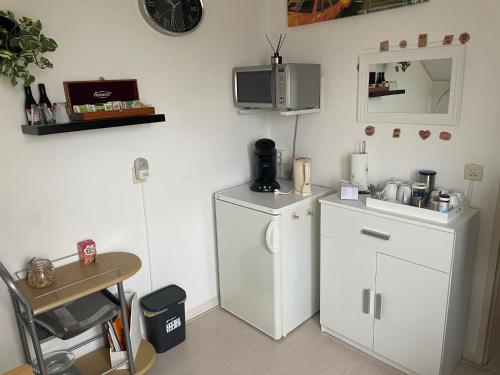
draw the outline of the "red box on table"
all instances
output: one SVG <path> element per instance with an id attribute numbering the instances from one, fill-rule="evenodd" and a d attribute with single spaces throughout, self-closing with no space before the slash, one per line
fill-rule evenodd
<path id="1" fill-rule="evenodd" d="M 77 243 L 78 248 L 78 252 L 80 259 L 84 265 L 88 265 L 96 261 L 97 257 L 96 245 L 94 241 L 90 239 L 82 241 L 81 241 Z"/>

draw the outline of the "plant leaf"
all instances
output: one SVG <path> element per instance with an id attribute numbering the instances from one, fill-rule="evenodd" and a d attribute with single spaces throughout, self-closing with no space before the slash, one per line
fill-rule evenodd
<path id="1" fill-rule="evenodd" d="M 44 50 L 48 52 L 52 52 L 55 51 L 58 46 L 56 42 L 53 39 L 47 38 L 42 34 L 40 40 L 42 46 Z"/>
<path id="2" fill-rule="evenodd" d="M 0 58 L 3 59 L 7 59 L 11 60 L 15 58 L 15 54 L 13 52 L 5 50 L 0 50 Z"/>
<path id="3" fill-rule="evenodd" d="M 40 61 L 44 67 L 53 68 L 53 64 L 46 58 L 42 56 L 40 59 Z"/>
<path id="4" fill-rule="evenodd" d="M 13 12 L 4 10 L 0 10 L 0 16 L 7 17 L 16 23 L 20 33 L 16 36 L 10 35 L 10 30 L 6 30 L 0 26 L 0 39 L 9 41 L 8 49 L 4 50 L 0 49 L 0 74 L 8 78 L 12 86 L 17 85 L 19 79 L 23 80 L 25 84 L 30 84 L 35 81 L 35 77 L 29 72 L 30 64 L 34 64 L 38 66 L 42 69 L 53 67 L 52 61 L 41 55 L 46 52 L 53 52 L 58 48 L 58 44 L 52 39 L 45 36 L 42 32 L 43 27 L 41 21 L 25 17 L 16 18 Z M 11 48 L 17 48 L 14 52 Z"/>

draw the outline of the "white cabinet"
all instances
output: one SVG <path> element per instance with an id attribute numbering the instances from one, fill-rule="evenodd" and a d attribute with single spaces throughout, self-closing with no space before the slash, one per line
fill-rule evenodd
<path id="1" fill-rule="evenodd" d="M 378 211 L 367 209 L 363 202 L 344 202 L 334 195 L 321 200 L 321 287 L 320 319 L 322 330 L 343 340 L 407 373 L 426 375 L 449 375 L 460 359 L 465 331 L 465 323 L 470 285 L 470 269 L 472 253 L 475 244 L 477 210 L 469 209 L 450 224 L 438 224 L 382 213 Z"/>
<path id="2" fill-rule="evenodd" d="M 446 312 L 449 280 L 448 274 L 379 253 L 377 257 L 376 296 L 376 312 L 374 330 L 373 351 L 420 374 L 439 374 L 446 316 Z"/>
<path id="3" fill-rule="evenodd" d="M 321 242 L 321 306 L 320 310 L 321 318 L 321 324 L 344 336 L 348 337 L 366 347 L 371 347 L 373 342 L 373 316 L 369 314 L 370 309 L 371 291 L 375 289 L 376 253 L 322 235 Z"/>

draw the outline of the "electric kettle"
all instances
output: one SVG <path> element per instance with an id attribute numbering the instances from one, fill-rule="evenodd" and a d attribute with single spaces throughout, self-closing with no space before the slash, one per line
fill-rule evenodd
<path id="1" fill-rule="evenodd" d="M 311 159 L 306 157 L 300 157 L 293 160 L 293 188 L 294 192 L 303 195 L 307 195 L 312 193 L 311 186 Z"/>

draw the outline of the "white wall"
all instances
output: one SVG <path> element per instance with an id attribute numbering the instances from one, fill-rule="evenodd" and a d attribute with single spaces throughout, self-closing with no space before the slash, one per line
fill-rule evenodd
<path id="1" fill-rule="evenodd" d="M 448 113 L 449 105 L 449 99 L 450 81 L 432 81 L 431 105 L 431 113 Z M 439 108 L 437 107 L 439 103 Z"/>
<path id="2" fill-rule="evenodd" d="M 495 0 L 468 1 L 464 0 L 433 0 L 428 4 L 403 8 L 350 18 L 294 28 L 286 28 L 286 13 L 284 1 L 274 0 L 269 2 L 268 27 L 273 36 L 286 31 L 288 35 L 283 51 L 284 61 L 321 63 L 324 76 L 324 107 L 322 113 L 300 117 L 297 151 L 299 155 L 311 155 L 313 162 L 312 173 L 314 183 L 336 185 L 340 179 L 348 176 L 348 156 L 359 141 L 365 139 L 364 130 L 366 124 L 356 123 L 357 71 L 357 57 L 367 49 L 377 48 L 381 40 L 389 40 L 393 49 L 402 38 L 415 45 L 419 33 L 429 33 L 429 41 L 440 41 L 445 34 L 469 32 L 472 38 L 467 47 L 463 99 L 460 125 L 456 127 L 378 124 L 374 137 L 367 138 L 367 150 L 370 155 L 370 182 L 380 182 L 396 176 L 407 179 L 413 177 L 418 169 L 431 168 L 438 171 L 437 185 L 465 188 L 463 169 L 466 162 L 485 164 L 485 180 L 475 185 L 472 203 L 481 209 L 479 239 L 477 249 L 466 346 L 467 351 L 474 352 L 477 343 L 480 317 L 496 199 L 500 174 L 500 160 L 498 151 L 500 112 L 498 101 L 498 89 L 500 77 L 491 73 L 496 71 L 500 57 L 497 38 L 500 19 L 500 4 Z M 291 149 L 294 119 L 272 116 L 272 136 L 280 147 Z M 417 136 L 420 129 L 430 129 L 433 133 L 431 138 L 424 142 Z M 449 142 L 439 141 L 438 134 L 442 130 L 450 131 L 454 138 Z M 391 139 L 394 126 L 402 129 L 401 139 Z"/>
<path id="3" fill-rule="evenodd" d="M 0 98 L 2 118 L 0 129 L 0 157 L 3 162 L 0 183 L 0 260 L 12 271 L 22 268 L 31 256 L 59 257 L 76 251 L 76 241 L 93 237 L 100 252 L 122 250 L 135 252 L 143 259 L 143 267 L 139 275 L 125 283 L 125 287 L 144 293 L 149 291 L 146 244 L 140 187 L 132 184 L 131 167 L 135 157 L 145 157 L 150 161 L 151 177 L 144 189 L 149 212 L 155 289 L 174 282 L 187 290 L 187 310 L 195 307 L 217 296 L 212 196 L 219 189 L 247 181 L 250 177 L 249 145 L 257 138 L 270 135 L 266 117 L 237 115 L 232 105 L 231 86 L 231 70 L 233 66 L 260 63 L 263 50 L 260 36 L 265 28 L 265 1 L 227 0 L 205 0 L 207 12 L 202 26 L 193 34 L 179 38 L 167 37 L 152 30 L 141 18 L 136 0 L 78 1 L 50 0 L 2 0 L 0 9 L 11 9 L 18 15 L 41 19 L 47 35 L 56 39 L 61 47 L 50 56 L 56 68 L 37 73 L 38 82 L 45 82 L 51 101 L 64 100 L 62 81 L 107 78 L 138 78 L 141 99 L 156 106 L 158 112 L 167 114 L 167 123 L 38 137 L 22 135 L 19 125 L 24 122 L 23 107 L 24 97 L 22 87 L 11 88 L 4 79 L 0 79 Z M 0 373 L 22 361 L 10 301 L 5 287 L 0 287 L 0 319 L 2 323 L 2 343 L 0 347 Z"/>

